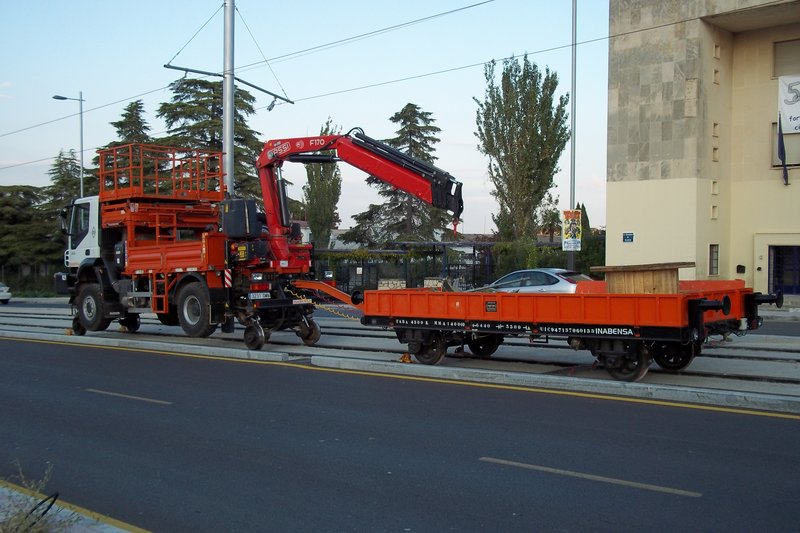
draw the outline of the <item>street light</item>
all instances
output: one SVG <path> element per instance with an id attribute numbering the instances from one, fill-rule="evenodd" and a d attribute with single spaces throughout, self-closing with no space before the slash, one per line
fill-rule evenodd
<path id="1" fill-rule="evenodd" d="M 55 95 L 51 98 L 58 100 L 70 100 L 79 102 L 80 133 L 80 196 L 83 197 L 84 193 L 84 188 L 83 184 L 84 182 L 83 137 L 83 104 L 82 91 L 79 91 L 79 98 L 71 98 L 60 95 Z"/>

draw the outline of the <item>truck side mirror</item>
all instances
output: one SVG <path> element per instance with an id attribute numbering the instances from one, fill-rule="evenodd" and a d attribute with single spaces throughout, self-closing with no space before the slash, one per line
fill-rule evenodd
<path id="1" fill-rule="evenodd" d="M 69 235 L 68 226 L 68 211 L 66 208 L 62 208 L 59 213 L 59 222 L 60 230 L 63 235 Z"/>

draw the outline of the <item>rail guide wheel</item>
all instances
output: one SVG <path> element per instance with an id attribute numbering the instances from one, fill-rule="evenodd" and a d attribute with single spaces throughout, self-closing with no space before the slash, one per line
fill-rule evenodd
<path id="1" fill-rule="evenodd" d="M 244 334 L 244 342 L 248 349 L 253 350 L 260 350 L 266 342 L 266 335 L 262 326 L 257 322 L 252 322 L 246 326 Z"/>
<path id="2" fill-rule="evenodd" d="M 321 337 L 321 330 L 319 325 L 313 319 L 309 318 L 302 321 L 296 334 L 303 342 L 307 346 L 312 346 L 316 344 Z"/>

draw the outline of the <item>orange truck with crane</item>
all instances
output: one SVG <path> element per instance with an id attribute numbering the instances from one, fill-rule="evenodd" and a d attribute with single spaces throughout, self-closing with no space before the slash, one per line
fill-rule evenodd
<path id="1" fill-rule="evenodd" d="M 710 335 L 744 334 L 761 326 L 758 305 L 783 302 L 781 294 L 757 294 L 740 280 L 678 281 L 676 269 L 671 290 L 614 291 L 606 282 L 579 282 L 575 294 L 526 294 L 405 289 L 346 294 L 324 282 L 309 279 L 312 245 L 303 242 L 290 220 L 281 168 L 285 162 L 316 163 L 344 161 L 453 215 L 457 221 L 463 209 L 460 183 L 445 171 L 403 153 L 354 129 L 347 134 L 280 139 L 267 142 L 257 161 L 263 204 L 263 213 L 254 200 L 230 197 L 225 190 L 220 163 L 221 153 L 134 144 L 99 150 L 99 195 L 75 200 L 63 214 L 68 243 L 64 261 L 70 271 L 57 274 L 56 287 L 69 295 L 74 310 L 73 331 L 80 335 L 105 329 L 115 320 L 132 332 L 140 327 L 140 313 L 154 313 L 164 325 L 179 325 L 188 336 L 206 337 L 221 326 L 224 331 L 233 332 L 235 320 L 244 326 L 244 343 L 251 349 L 260 349 L 273 331 L 293 329 L 304 343 L 312 346 L 320 337 L 320 328 L 313 319 L 314 303 L 298 294 L 305 290 L 322 291 L 361 310 L 364 325 L 390 328 L 421 364 L 438 364 L 451 346 L 467 347 L 477 357 L 490 357 L 508 336 L 525 336 L 533 342 L 561 336 L 572 348 L 589 350 L 615 379 L 634 381 L 643 378 L 653 360 L 668 372 L 686 369 Z"/>
<path id="2" fill-rule="evenodd" d="M 130 331 L 139 330 L 141 313 L 154 313 L 164 325 L 179 325 L 189 337 L 207 337 L 221 326 L 223 331 L 233 332 L 235 320 L 244 325 L 244 340 L 249 349 L 260 349 L 275 330 L 294 330 L 304 343 L 312 346 L 320 337 L 320 328 L 313 318 L 314 306 L 311 300 L 292 294 L 289 283 L 310 273 L 312 245 L 302 242 L 298 228 L 291 223 L 281 168 L 284 162 L 346 162 L 437 207 L 450 211 L 457 220 L 462 211 L 461 184 L 441 169 L 403 153 L 354 129 L 347 134 L 281 139 L 267 142 L 257 161 L 264 212 L 253 199 L 231 198 L 224 186 L 220 152 L 134 144 L 99 150 L 99 195 L 74 200 L 62 213 L 64 231 L 69 239 L 64 259 L 69 271 L 56 274 L 57 292 L 71 295 L 69 301 L 75 312 L 72 325 L 74 334 L 105 330 L 115 320 Z"/>

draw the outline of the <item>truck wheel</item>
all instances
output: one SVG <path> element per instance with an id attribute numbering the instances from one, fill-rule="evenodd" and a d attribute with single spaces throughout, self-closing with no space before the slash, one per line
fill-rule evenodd
<path id="1" fill-rule="evenodd" d="M 210 323 L 210 299 L 207 288 L 202 283 L 190 283 L 182 288 L 178 295 L 177 313 L 180 326 L 187 335 L 193 337 L 206 337 L 212 334 L 216 330 L 217 324 Z"/>
<path id="2" fill-rule="evenodd" d="M 171 305 L 169 313 L 157 313 L 156 315 L 161 324 L 168 326 L 176 326 L 180 325 L 178 317 L 177 309 Z"/>
<path id="3" fill-rule="evenodd" d="M 83 327 L 89 331 L 102 331 L 107 329 L 112 320 L 105 316 L 105 304 L 99 284 L 95 283 L 87 283 L 82 285 L 79 290 L 76 303 L 78 319 Z"/>

